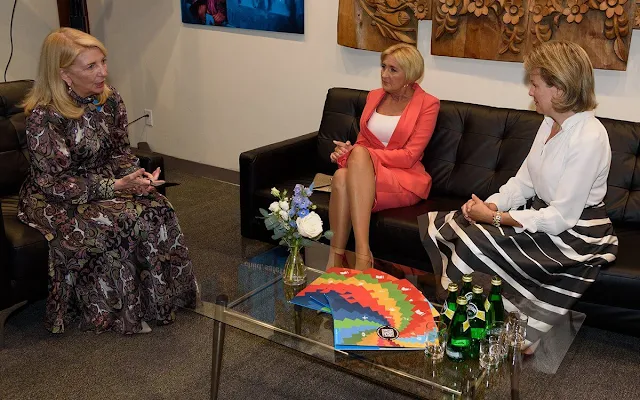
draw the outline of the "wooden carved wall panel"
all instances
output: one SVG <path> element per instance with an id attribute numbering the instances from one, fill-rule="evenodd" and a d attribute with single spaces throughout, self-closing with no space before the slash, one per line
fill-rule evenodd
<path id="1" fill-rule="evenodd" d="M 640 0 L 340 0 L 338 22 L 338 44 L 359 49 L 381 51 L 391 45 L 401 42 L 415 44 L 417 40 L 418 20 L 432 19 L 431 54 L 438 55 L 506 61 L 522 61 L 525 53 L 540 42 L 555 39 L 562 39 L 574 41 L 582 45 L 591 57 L 594 67 L 604 69 L 625 70 L 628 58 L 632 29 L 640 29 Z"/>
<path id="2" fill-rule="evenodd" d="M 528 14 L 528 0 L 433 0 L 431 53 L 436 55 L 508 61 L 522 61 L 525 44 L 526 30 Z"/>
<path id="3" fill-rule="evenodd" d="M 635 13 L 635 5 L 633 0 L 570 0 L 561 2 L 557 0 L 532 0 L 531 17 L 529 23 L 530 39 L 528 43 L 528 49 L 541 42 L 552 39 L 569 40 L 578 43 L 587 51 L 595 68 L 615 70 L 626 70 L 629 52 L 633 22 L 631 20 Z"/>
<path id="4" fill-rule="evenodd" d="M 633 25 L 632 16 L 635 17 L 636 7 L 635 0 L 433 0 L 432 6 L 433 12 L 431 53 L 437 55 L 508 61 L 522 61 L 523 55 L 538 43 L 553 39 L 574 41 L 584 47 L 590 56 L 595 68 L 621 70 L 625 70 L 627 61 Z"/>
<path id="5" fill-rule="evenodd" d="M 339 4 L 338 25 L 338 44 L 349 47 L 375 51 L 382 51 L 391 45 L 402 42 L 416 45 L 417 40 L 418 20 L 423 19 L 429 19 L 431 15 L 430 0 L 340 0 Z"/>

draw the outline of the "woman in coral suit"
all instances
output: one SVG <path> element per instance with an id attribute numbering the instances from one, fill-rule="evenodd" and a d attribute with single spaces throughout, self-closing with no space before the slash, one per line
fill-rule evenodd
<path id="1" fill-rule="evenodd" d="M 356 269 L 364 269 L 373 264 L 373 258 L 369 245 L 369 228 L 371 213 L 386 209 L 413 205 L 428 196 L 431 186 L 431 179 L 421 162 L 424 150 L 432 136 L 439 110 L 439 100 L 425 92 L 416 82 L 422 78 L 424 71 L 424 61 L 419 51 L 413 45 L 397 44 L 386 49 L 381 55 L 381 77 L 382 87 L 369 93 L 360 122 L 360 132 L 355 144 L 334 141 L 336 147 L 330 157 L 339 167 L 332 180 L 329 216 L 331 229 L 334 233 L 327 267 L 348 265 L 343 252 L 353 226 L 356 244 Z"/>

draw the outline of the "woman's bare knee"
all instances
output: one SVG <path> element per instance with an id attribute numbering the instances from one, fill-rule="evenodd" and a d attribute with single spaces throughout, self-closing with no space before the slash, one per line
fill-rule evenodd
<path id="1" fill-rule="evenodd" d="M 361 146 L 357 146 L 352 149 L 348 159 L 347 164 L 350 167 L 359 167 L 365 165 L 367 163 L 372 164 L 371 158 L 369 152 L 365 147 Z"/>
<path id="2" fill-rule="evenodd" d="M 346 189 L 347 183 L 347 168 L 339 168 L 334 174 L 331 183 L 332 190 L 336 190 L 337 191 Z"/>

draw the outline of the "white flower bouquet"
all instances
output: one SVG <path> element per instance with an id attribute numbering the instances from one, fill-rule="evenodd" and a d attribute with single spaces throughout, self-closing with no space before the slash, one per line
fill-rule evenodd
<path id="1" fill-rule="evenodd" d="M 289 249 L 290 255 L 285 266 L 284 277 L 285 283 L 294 284 L 304 283 L 304 267 L 299 252 L 303 247 L 323 238 L 331 239 L 332 235 L 330 230 L 323 232 L 323 221 L 315 211 L 316 207 L 309 198 L 313 191 L 313 183 L 309 188 L 297 183 L 292 196 L 288 198 L 286 189 L 282 192 L 275 188 L 271 188 L 271 194 L 278 199 L 271 203 L 268 210 L 260 209 L 266 228 L 273 231 L 272 239 L 279 240 L 279 245 L 286 245 Z M 303 277 L 297 271 L 287 271 L 288 267 L 302 269 Z M 297 264 L 290 267 L 290 263 Z"/>

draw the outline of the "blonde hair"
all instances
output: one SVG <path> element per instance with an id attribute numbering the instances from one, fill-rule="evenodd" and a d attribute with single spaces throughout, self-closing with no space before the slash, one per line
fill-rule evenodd
<path id="1" fill-rule="evenodd" d="M 405 74 L 407 81 L 413 83 L 421 79 L 424 73 L 424 60 L 421 54 L 415 46 L 410 45 L 403 43 L 399 43 L 388 48 L 381 53 L 381 62 L 384 62 L 384 60 L 387 56 L 391 55 L 395 58 Z"/>
<path id="2" fill-rule="evenodd" d="M 107 53 L 105 46 L 98 39 L 84 32 L 70 28 L 60 28 L 50 33 L 45 39 L 42 46 L 37 75 L 34 85 L 28 94 L 22 105 L 26 114 L 30 114 L 33 109 L 38 106 L 51 106 L 66 118 L 78 119 L 84 114 L 84 108 L 79 106 L 68 94 L 67 87 L 60 74 L 60 69 L 69 67 L 83 50 L 91 48 L 98 48 L 106 57 Z M 106 84 L 104 90 L 97 98 L 99 104 L 103 104 L 112 92 Z"/>
<path id="3" fill-rule="evenodd" d="M 553 40 L 541 44 L 534 48 L 524 59 L 524 66 L 529 76 L 535 69 L 539 69 L 541 78 L 549 87 L 555 87 L 563 92 L 561 96 L 552 100 L 552 105 L 555 111 L 562 113 L 571 111 L 578 112 L 593 110 L 597 105 L 595 94 L 595 83 L 592 64 L 586 51 L 574 42 Z"/>

